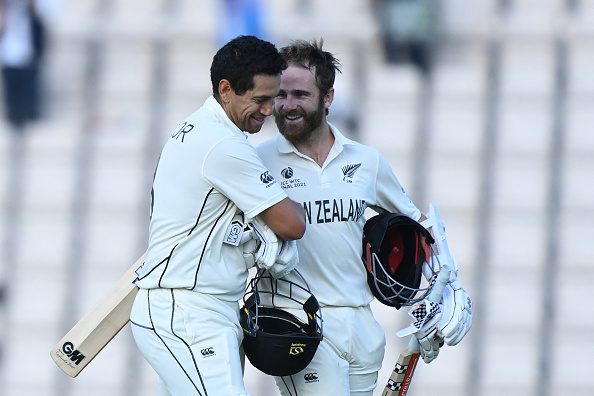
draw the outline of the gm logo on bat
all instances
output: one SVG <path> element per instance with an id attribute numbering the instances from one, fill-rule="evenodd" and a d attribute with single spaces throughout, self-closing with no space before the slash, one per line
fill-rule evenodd
<path id="1" fill-rule="evenodd" d="M 70 342 L 65 342 L 62 347 L 62 351 L 63 351 L 65 355 L 69 357 L 71 361 L 77 365 L 79 365 L 81 361 L 85 358 L 85 355 L 84 355 L 74 348 L 74 345 Z"/>

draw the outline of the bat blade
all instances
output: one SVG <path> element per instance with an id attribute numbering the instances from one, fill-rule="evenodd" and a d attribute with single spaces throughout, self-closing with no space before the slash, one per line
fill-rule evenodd
<path id="1" fill-rule="evenodd" d="M 135 271 L 144 263 L 144 254 L 134 264 L 101 298 L 50 351 L 50 355 L 61 370 L 71 377 L 76 377 L 97 355 L 129 321 L 132 305 L 138 289 L 133 283 L 137 276 Z"/>
<path id="2" fill-rule="evenodd" d="M 419 359 L 420 355 L 418 351 L 418 347 L 411 348 L 409 344 L 409 348 L 405 349 L 400 355 L 393 371 L 390 376 L 382 394 L 382 396 L 405 396 L 409 390 L 413 375 Z M 411 339 L 411 344 L 416 344 L 416 338 Z"/>

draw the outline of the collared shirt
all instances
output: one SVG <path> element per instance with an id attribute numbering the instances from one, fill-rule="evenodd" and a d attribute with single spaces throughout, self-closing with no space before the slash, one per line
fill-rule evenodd
<path id="1" fill-rule="evenodd" d="M 362 230 L 365 223 L 364 211 L 368 207 L 378 207 L 390 212 L 406 214 L 418 221 L 421 213 L 406 194 L 385 158 L 375 149 L 361 144 L 347 138 L 331 125 L 335 141 L 325 162 L 321 167 L 312 159 L 302 154 L 280 134 L 258 146 L 258 154 L 289 197 L 302 204 L 306 212 L 306 233 L 297 243 L 300 262 L 297 267 L 322 306 L 365 306 L 374 299 L 366 283 L 366 273 L 361 259 L 362 245 Z M 303 284 L 297 274 L 289 273 L 287 279 Z"/>
<path id="2" fill-rule="evenodd" d="M 145 264 L 137 271 L 139 278 L 136 284 L 142 288 L 185 288 L 208 294 L 214 294 L 227 301 L 237 301 L 242 297 L 248 274 L 240 248 L 222 243 L 224 235 L 234 215 L 242 211 L 250 219 L 288 196 L 270 175 L 244 133 L 231 121 L 215 98 L 211 96 L 205 102 L 203 106 L 184 120 L 172 134 L 164 146 L 155 173 L 153 185 L 148 249 Z"/>

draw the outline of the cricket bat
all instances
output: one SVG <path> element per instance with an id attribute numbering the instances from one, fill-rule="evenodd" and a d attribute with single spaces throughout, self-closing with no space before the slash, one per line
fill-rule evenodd
<path id="1" fill-rule="evenodd" d="M 413 334 L 408 346 L 400 355 L 394 369 L 391 374 L 381 396 L 406 396 L 410 387 L 413 375 L 420 356 L 420 351 L 417 339 Z M 427 299 L 438 304 L 442 297 L 443 291 L 449 280 L 451 269 L 446 265 L 441 268 L 434 285 Z"/>
<path id="2" fill-rule="evenodd" d="M 418 342 L 416 337 L 412 336 L 408 346 L 400 355 L 393 371 L 390 376 L 382 394 L 382 396 L 405 396 L 407 393 L 411 383 L 414 372 L 420 356 Z"/>
<path id="3" fill-rule="evenodd" d="M 144 254 L 134 264 L 76 324 L 51 351 L 50 355 L 61 370 L 71 377 L 76 377 L 99 353 L 127 323 L 130 318 L 131 309 L 138 289 L 132 282 L 138 277 L 135 271 L 144 263 Z"/>

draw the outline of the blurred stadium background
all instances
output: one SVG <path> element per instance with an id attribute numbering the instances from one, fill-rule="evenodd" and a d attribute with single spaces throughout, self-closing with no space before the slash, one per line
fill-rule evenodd
<path id="1" fill-rule="evenodd" d="M 430 365 L 419 363 L 410 396 L 500 396 L 594 395 L 594 282 L 594 267 L 588 245 L 594 231 L 594 0 L 470 0 L 416 1 L 438 9 L 423 16 L 428 24 L 416 53 L 402 42 L 386 42 L 391 24 L 401 15 L 416 15 L 409 1 L 408 14 L 396 14 L 384 24 L 388 2 L 359 0 L 260 0 L 261 36 L 281 46 L 293 39 L 325 38 L 325 47 L 343 62 L 330 119 L 350 136 L 381 150 L 416 203 L 425 211 L 430 201 L 436 203 L 447 225 L 449 242 L 460 267 L 460 280 L 474 299 L 474 327 L 460 346 L 443 348 L 438 359 Z M 128 325 L 76 380 L 70 379 L 53 364 L 48 351 L 145 249 L 151 176 L 162 145 L 175 126 L 210 94 L 209 67 L 213 54 L 232 29 L 224 26 L 232 19 L 217 0 L 60 0 L 59 11 L 50 23 L 50 41 L 44 68 L 46 116 L 17 137 L 3 120 L 0 124 L 0 275 L 2 290 L 0 309 L 0 394 L 4 396 L 157 395 L 157 376 L 138 354 Z M 376 392 L 378 396 L 407 340 L 397 339 L 395 332 L 409 323 L 408 314 L 374 304 L 374 309 L 385 330 L 388 345 Z M 247 366 L 246 385 L 254 395 L 278 395 L 273 380 Z M 276 133 L 271 120 L 253 140 L 254 145 Z"/>

